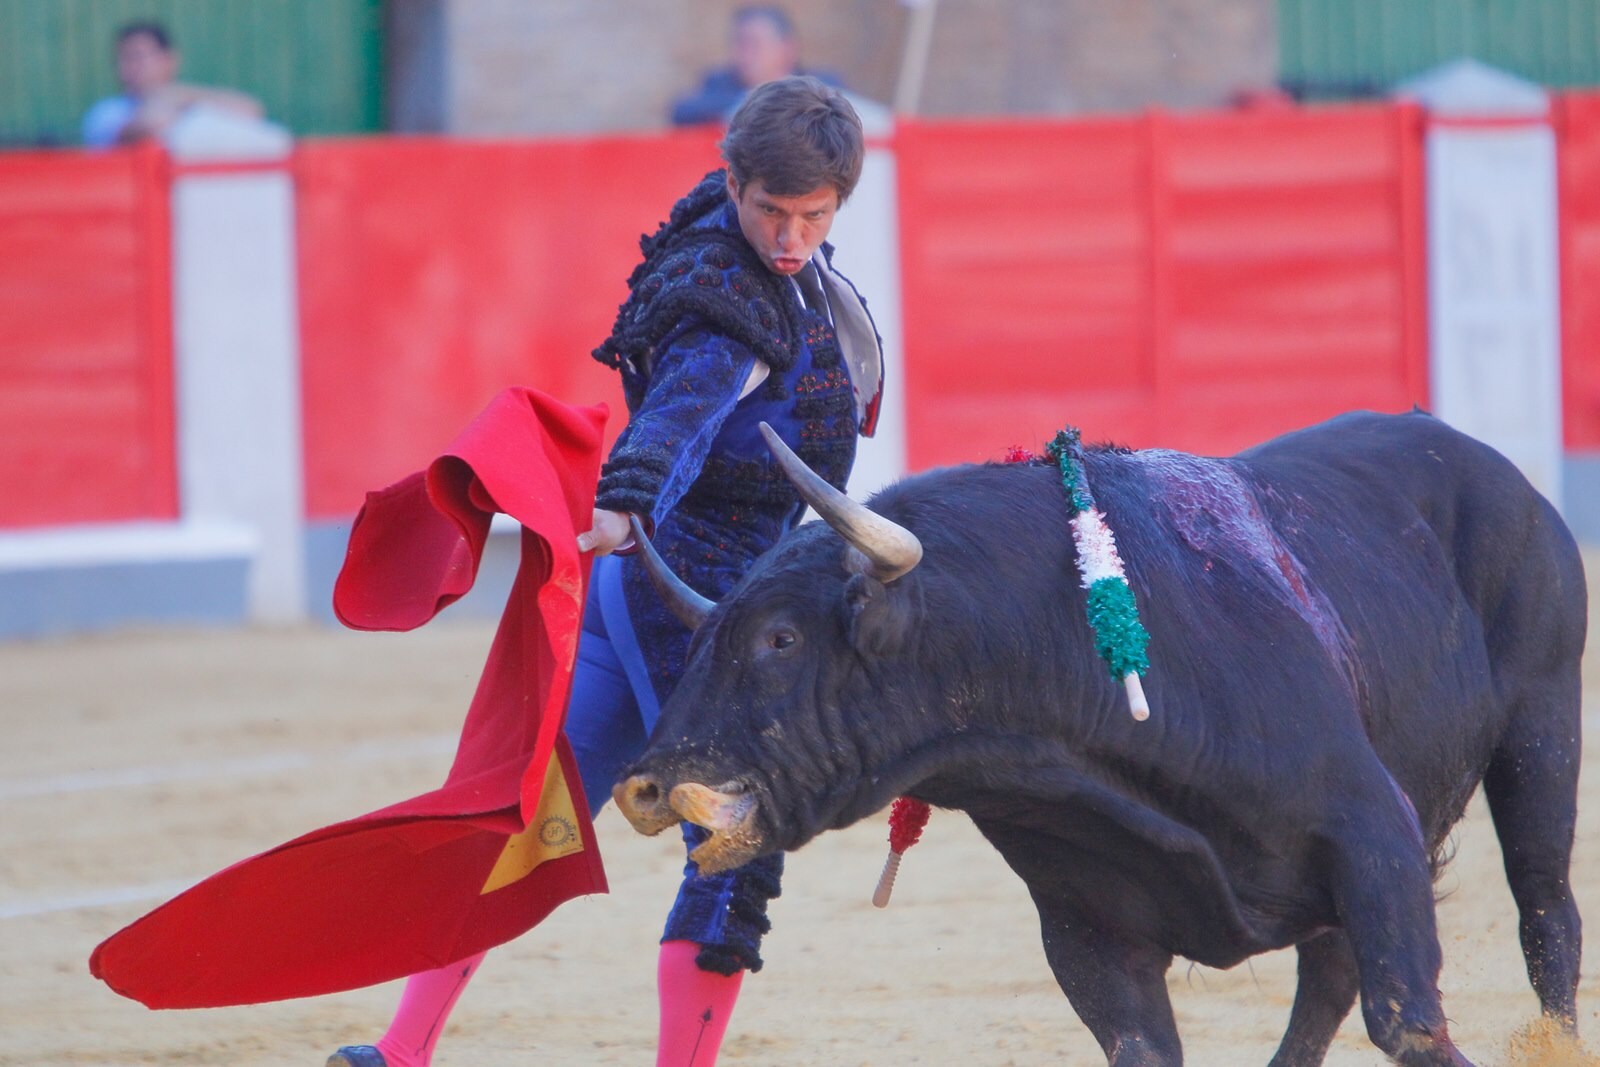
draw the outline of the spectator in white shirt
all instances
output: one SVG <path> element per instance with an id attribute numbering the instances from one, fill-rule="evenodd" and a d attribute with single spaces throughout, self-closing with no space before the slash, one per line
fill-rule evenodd
<path id="1" fill-rule="evenodd" d="M 117 32 L 115 49 L 117 73 L 123 92 L 95 103 L 85 114 L 82 125 L 83 144 L 92 147 L 107 147 L 162 136 L 174 121 L 193 108 L 212 108 L 246 118 L 259 119 L 264 115 L 262 105 L 249 95 L 234 90 L 185 84 L 176 80 L 180 56 L 164 26 L 154 21 L 135 21 L 124 26 Z"/>

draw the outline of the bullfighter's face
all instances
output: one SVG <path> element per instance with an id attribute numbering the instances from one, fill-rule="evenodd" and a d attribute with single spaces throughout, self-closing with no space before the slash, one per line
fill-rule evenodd
<path id="1" fill-rule="evenodd" d="M 740 185 L 730 174 L 727 181 L 729 195 L 735 204 L 742 234 L 770 270 L 787 277 L 800 271 L 826 240 L 840 205 L 838 191 L 831 185 L 825 184 L 801 195 L 781 196 L 769 192 L 761 179 L 752 179 Z"/>

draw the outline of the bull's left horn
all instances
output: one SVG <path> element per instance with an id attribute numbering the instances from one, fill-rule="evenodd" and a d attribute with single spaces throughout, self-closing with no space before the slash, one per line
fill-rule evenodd
<path id="1" fill-rule="evenodd" d="M 867 558 L 871 576 L 886 584 L 912 570 L 922 557 L 922 545 L 913 533 L 839 491 L 806 465 L 766 423 L 762 422 L 759 428 L 781 470 L 795 486 L 802 498 L 834 529 Z"/>
<path id="2" fill-rule="evenodd" d="M 715 602 L 703 597 L 684 582 L 667 566 L 653 546 L 637 516 L 629 515 L 629 522 L 634 540 L 639 548 L 646 571 L 669 610 L 691 630 L 698 629 L 715 606 Z"/>

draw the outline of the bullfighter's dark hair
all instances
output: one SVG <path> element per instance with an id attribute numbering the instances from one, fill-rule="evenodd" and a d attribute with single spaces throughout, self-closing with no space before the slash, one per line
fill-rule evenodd
<path id="1" fill-rule="evenodd" d="M 147 19 L 129 21 L 120 27 L 115 36 L 115 41 L 118 45 L 131 38 L 138 36 L 149 36 L 162 51 L 170 52 L 173 48 L 173 41 L 170 33 L 164 24 L 155 20 Z"/>
<path id="2" fill-rule="evenodd" d="M 719 147 L 742 196 L 745 184 L 760 180 L 771 195 L 801 196 L 828 184 L 834 186 L 842 204 L 855 188 L 861 173 L 865 149 L 861 120 L 842 92 L 808 75 L 795 75 L 766 83 L 753 90 L 736 112 Z"/>

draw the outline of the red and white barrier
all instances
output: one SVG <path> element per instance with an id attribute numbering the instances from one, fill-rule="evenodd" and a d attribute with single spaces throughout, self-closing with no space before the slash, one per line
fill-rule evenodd
<path id="1" fill-rule="evenodd" d="M 623 416 L 615 379 L 587 353 L 608 331 L 643 234 L 717 157 L 712 133 L 472 143 L 432 138 L 326 140 L 218 155 L 207 148 L 0 155 L 0 472 L 0 602 L 88 603 L 95 597 L 48 574 L 124 570 L 202 560 L 239 589 L 211 598 L 206 618 L 296 619 L 325 600 L 347 523 L 367 491 L 418 468 L 501 387 L 514 381 L 614 406 L 613 434 Z M 1503 413 L 1514 392 L 1538 446 L 1517 457 L 1547 480 L 1564 469 L 1550 429 L 1565 424 L 1567 472 L 1600 438 L 1600 96 L 1559 97 L 1553 126 L 1429 124 L 1414 104 L 1261 112 L 1142 115 L 1065 121 L 911 122 L 874 139 L 863 183 L 837 223 L 838 264 L 866 294 L 889 350 L 888 403 L 877 440 L 866 444 L 852 489 L 863 494 L 910 468 L 999 456 L 1009 444 L 1036 445 L 1069 421 L 1093 437 L 1222 453 L 1345 408 L 1432 405 L 1453 421 Z M 1491 370 L 1537 364 L 1496 387 L 1493 408 L 1458 387 L 1485 343 L 1460 272 L 1471 269 L 1514 280 Z M 0 635 L 71 627 L 78 611 L 0 611 Z M 1492 238 L 1487 254 L 1462 257 L 1451 227 L 1468 216 Z M 1509 153 L 1521 159 L 1516 198 L 1498 194 Z M 107 605 L 84 625 L 138 616 Z M 1552 392 L 1559 336 L 1564 390 Z"/>

